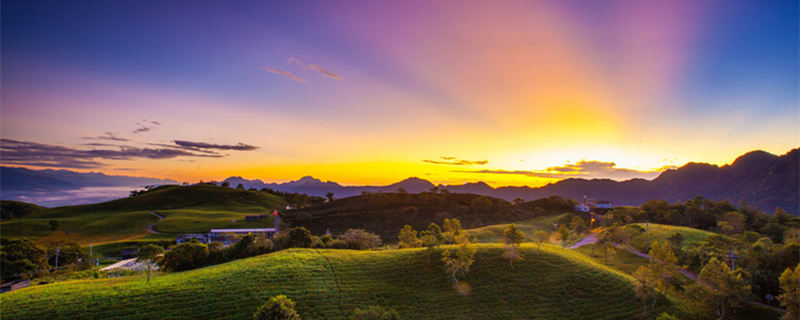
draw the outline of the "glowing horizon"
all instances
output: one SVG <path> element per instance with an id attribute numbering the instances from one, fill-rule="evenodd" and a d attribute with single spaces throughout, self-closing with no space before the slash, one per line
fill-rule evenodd
<path id="1" fill-rule="evenodd" d="M 798 3 L 789 1 L 772 3 L 669 1 L 612 1 L 600 5 L 576 1 L 498 2 L 301 2 L 286 4 L 250 3 L 227 7 L 217 3 L 175 2 L 93 3 L 4 3 L 2 49 L 2 165 L 159 177 L 190 182 L 236 176 L 267 181 L 290 181 L 307 175 L 348 185 L 388 184 L 413 176 L 444 184 L 484 181 L 493 186 L 538 186 L 567 177 L 612 178 L 653 177 L 666 168 L 699 161 L 722 165 L 749 151 L 761 150 L 780 155 L 800 145 L 798 110 Z"/>

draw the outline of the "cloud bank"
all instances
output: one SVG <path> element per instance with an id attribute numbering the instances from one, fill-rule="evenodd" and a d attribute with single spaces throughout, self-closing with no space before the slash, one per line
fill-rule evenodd
<path id="1" fill-rule="evenodd" d="M 226 156 L 211 150 L 225 150 L 248 151 L 258 149 L 258 147 L 241 143 L 234 145 L 223 145 L 200 142 L 195 142 L 179 140 L 174 141 L 175 145 L 161 144 L 149 144 L 159 146 L 163 148 L 142 148 L 124 145 L 110 145 L 98 143 L 88 144 L 97 147 L 116 147 L 116 149 L 105 148 L 101 149 L 81 149 L 56 145 L 8 139 L 0 139 L 0 152 L 2 156 L 0 163 L 7 164 L 46 167 L 73 168 L 84 169 L 102 167 L 106 165 L 100 160 L 128 160 L 137 158 L 152 159 L 169 159 L 179 157 L 189 157 L 220 158 Z"/>
<path id="2" fill-rule="evenodd" d="M 423 159 L 422 161 L 427 163 L 445 165 L 456 165 L 461 166 L 480 165 L 484 165 L 488 163 L 488 160 L 476 160 L 478 161 L 458 159 L 454 157 L 442 156 L 437 160 Z"/>
<path id="3" fill-rule="evenodd" d="M 673 167 L 664 167 L 650 171 L 643 171 L 625 168 L 618 168 L 614 162 L 592 161 L 583 160 L 573 164 L 566 164 L 562 166 L 549 167 L 544 170 L 488 170 L 458 170 L 452 171 L 457 173 L 500 174 L 521 175 L 540 178 L 555 179 L 578 178 L 607 178 L 617 180 L 624 180 L 636 178 L 643 178 L 650 179 L 654 178 L 664 171 Z"/>

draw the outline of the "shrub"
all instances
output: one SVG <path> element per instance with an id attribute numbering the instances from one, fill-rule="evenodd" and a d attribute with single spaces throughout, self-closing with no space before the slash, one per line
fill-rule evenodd
<path id="1" fill-rule="evenodd" d="M 288 233 L 280 235 L 278 240 L 281 248 L 295 248 L 293 247 L 305 248 L 310 247 L 312 243 L 312 236 L 309 230 L 303 227 L 296 227 L 289 230 Z"/>
<path id="2" fill-rule="evenodd" d="M 357 320 L 396 320 L 400 319 L 399 316 L 395 310 L 390 308 L 386 308 L 379 306 L 370 306 L 364 309 L 356 308 L 354 316 L 350 319 Z"/>
<path id="3" fill-rule="evenodd" d="M 192 269 L 206 265 L 208 261 L 209 251 L 206 245 L 195 241 L 191 241 L 184 243 L 178 244 L 169 251 L 165 253 L 163 258 L 161 261 L 161 266 L 168 271 L 180 271 Z"/>
<path id="4" fill-rule="evenodd" d="M 375 234 L 366 231 L 362 229 L 349 229 L 343 234 L 338 238 L 346 242 L 348 248 L 361 250 L 374 248 L 380 246 L 382 242 L 379 236 Z"/>
<path id="5" fill-rule="evenodd" d="M 301 319 L 295 308 L 295 303 L 290 299 L 284 295 L 279 295 L 269 299 L 265 304 L 261 306 L 257 312 L 253 316 L 253 320 L 297 320 Z"/>

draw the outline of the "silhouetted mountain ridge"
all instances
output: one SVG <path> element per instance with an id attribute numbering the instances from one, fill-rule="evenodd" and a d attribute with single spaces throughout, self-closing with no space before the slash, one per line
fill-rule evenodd
<path id="1" fill-rule="evenodd" d="M 773 212 L 778 206 L 796 215 L 800 209 L 800 149 L 794 149 L 783 155 L 779 156 L 762 151 L 752 151 L 738 157 L 729 165 L 718 166 L 706 163 L 691 162 L 679 168 L 667 170 L 651 181 L 639 178 L 622 181 L 607 179 L 591 179 L 569 178 L 537 188 L 512 186 L 494 188 L 482 181 L 455 185 L 437 185 L 438 189 L 456 193 L 474 193 L 510 200 L 520 198 L 527 201 L 556 195 L 581 200 L 585 197 L 613 201 L 618 205 L 638 205 L 648 200 L 663 199 L 669 202 L 684 201 L 698 196 L 718 200 L 728 200 L 736 204 L 742 200 L 767 212 Z M 233 186 L 240 182 L 246 187 L 263 188 L 321 196 L 332 191 L 337 198 L 359 195 L 363 192 L 395 192 L 401 188 L 411 193 L 431 190 L 435 185 L 426 180 L 414 177 L 386 186 L 343 186 L 331 181 L 326 182 L 307 176 L 298 180 L 285 183 L 265 183 L 259 180 L 247 180 L 237 176 L 226 179 Z"/>

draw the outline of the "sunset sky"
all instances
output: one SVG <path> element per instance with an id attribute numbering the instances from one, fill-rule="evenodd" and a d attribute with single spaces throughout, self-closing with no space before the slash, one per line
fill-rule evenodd
<path id="1" fill-rule="evenodd" d="M 798 1 L 567 1 L 97 1 L 2 1 L 2 165 L 170 178 L 189 182 L 238 176 L 281 182 L 308 175 L 345 184 L 389 184 L 413 175 L 445 185 L 483 180 L 491 185 L 540 185 L 568 177 L 627 179 L 635 177 L 652 178 L 666 168 L 695 160 L 723 165 L 746 152 L 759 149 L 780 155 L 800 145 L 798 86 Z"/>

